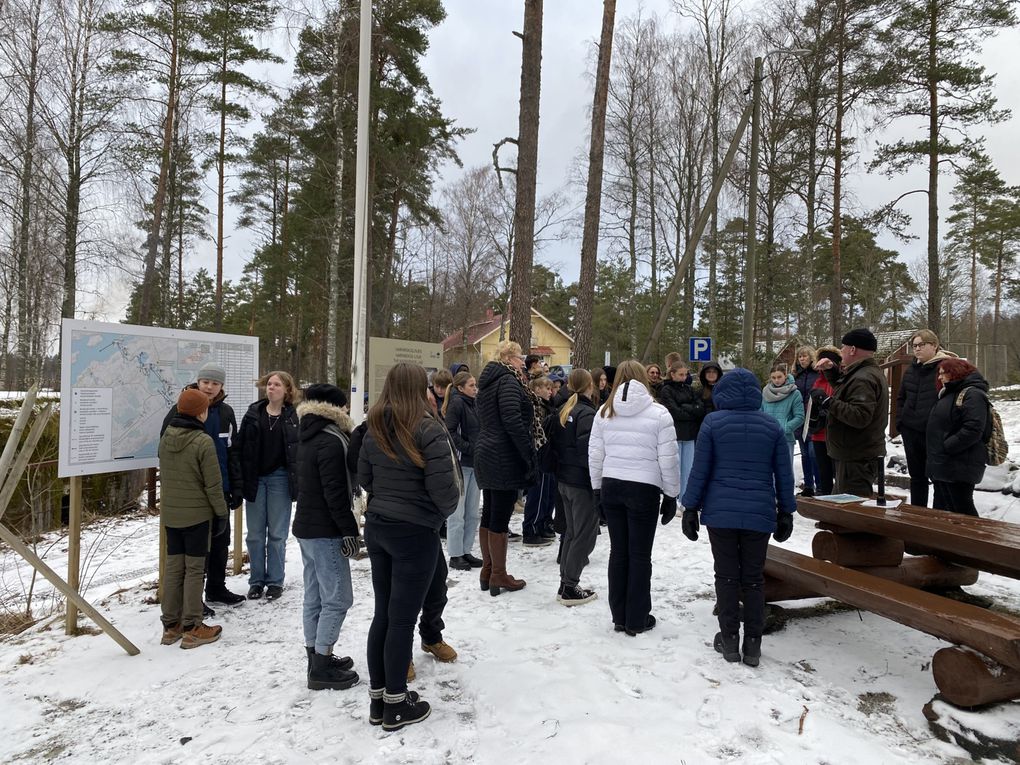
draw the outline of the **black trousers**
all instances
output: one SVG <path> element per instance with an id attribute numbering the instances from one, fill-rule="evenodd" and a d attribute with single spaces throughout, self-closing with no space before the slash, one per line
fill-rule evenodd
<path id="1" fill-rule="evenodd" d="M 933 481 L 934 487 L 933 509 L 944 510 L 972 516 L 978 516 L 973 497 L 975 487 L 973 483 Z"/>
<path id="2" fill-rule="evenodd" d="M 823 439 L 822 441 L 813 441 L 812 444 L 819 475 L 819 482 L 816 488 L 819 495 L 827 495 L 833 493 L 834 483 L 834 462 L 828 455 L 826 443 Z"/>
<path id="3" fill-rule="evenodd" d="M 448 568 L 445 555 L 440 547 L 436 565 L 422 608 L 421 617 L 419 623 L 419 633 L 424 643 L 429 644 L 434 644 L 442 641 L 442 633 L 445 626 L 442 616 L 448 601 L 448 590 L 447 586 Z"/>
<path id="4" fill-rule="evenodd" d="M 761 637 L 764 626 L 764 567 L 769 537 L 768 533 L 737 529 L 710 528 L 708 529 L 714 562 L 719 628 L 722 633 L 729 635 L 739 632 L 740 624 L 740 602 L 743 601 L 744 637 Z"/>
<path id="5" fill-rule="evenodd" d="M 480 527 L 499 534 L 508 532 L 510 519 L 513 513 L 518 494 L 517 490 L 483 490 L 483 504 L 480 523 Z"/>
<path id="6" fill-rule="evenodd" d="M 929 484 L 926 468 L 926 434 L 904 429 L 901 433 L 910 479 L 910 504 L 923 507 L 928 506 Z"/>
<path id="7" fill-rule="evenodd" d="M 210 538 L 210 521 L 204 522 L 183 528 L 165 527 L 167 550 L 167 555 L 182 555 L 194 557 L 201 557 L 206 556 L 209 550 Z"/>
<path id="8" fill-rule="evenodd" d="M 866 460 L 834 460 L 835 466 L 835 490 L 840 493 L 852 494 L 864 497 L 870 497 L 874 491 L 874 485 L 877 481 L 878 457 Z"/>
<path id="9" fill-rule="evenodd" d="M 216 593 L 226 588 L 225 581 L 228 556 L 231 537 L 231 531 L 230 518 L 234 511 L 228 509 L 226 529 L 220 534 L 212 537 L 209 545 L 206 563 L 206 577 L 205 590 L 207 595 Z"/>
<path id="10" fill-rule="evenodd" d="M 375 606 L 373 619 L 368 633 L 367 658 L 371 688 L 383 688 L 392 695 L 406 691 L 407 670 L 411 660 L 414 626 L 422 607 L 439 558 L 442 553 L 438 531 L 424 526 L 382 519 L 370 513 L 367 517 L 365 538 L 371 564 Z"/>
<path id="11" fill-rule="evenodd" d="M 644 629 L 651 609 L 650 584 L 652 570 L 651 553 L 659 517 L 659 488 L 653 485 L 607 478 L 602 483 L 601 500 L 609 531 L 611 546 L 608 568 L 608 591 L 610 609 L 614 625 L 622 625 L 633 630 Z"/>

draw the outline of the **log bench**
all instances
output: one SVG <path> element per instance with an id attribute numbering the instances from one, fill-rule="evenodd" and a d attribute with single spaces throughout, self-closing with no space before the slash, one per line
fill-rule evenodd
<path id="1" fill-rule="evenodd" d="M 821 529 L 811 544 L 814 558 L 772 546 L 767 555 L 765 592 L 767 602 L 812 597 L 829 597 L 874 613 L 967 648 L 945 648 L 936 654 L 932 666 L 936 685 L 949 703 L 971 707 L 1020 697 L 1020 620 L 919 588 L 955 588 L 976 582 L 979 570 L 1020 579 L 1020 525 L 956 514 L 903 504 L 895 508 L 873 508 L 854 503 L 838 504 L 810 498 L 797 498 L 800 515 L 817 521 Z"/>

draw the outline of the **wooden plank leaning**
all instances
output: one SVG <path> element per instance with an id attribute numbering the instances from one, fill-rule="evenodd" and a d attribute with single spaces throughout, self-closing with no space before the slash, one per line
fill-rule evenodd
<path id="1" fill-rule="evenodd" d="M 37 388 L 34 384 L 28 392 L 13 426 L 0 458 L 0 487 L 4 486 L 10 466 L 16 455 L 18 445 L 30 417 L 35 404 Z"/>
<path id="2" fill-rule="evenodd" d="M 13 459 L 13 463 L 0 491 L 0 520 L 5 513 L 34 452 L 42 436 L 53 410 L 52 405 L 48 403 L 39 413 L 33 425 L 23 446 Z"/>
<path id="3" fill-rule="evenodd" d="M 766 574 L 791 584 L 814 589 L 819 595 L 830 597 L 954 643 L 968 646 L 1013 669 L 1020 669 L 1020 620 L 962 603 L 777 547 L 769 546 L 765 569 Z"/>
<path id="4" fill-rule="evenodd" d="M 130 655 L 136 655 L 140 653 L 139 649 L 110 623 L 106 618 L 69 585 L 41 559 L 15 534 L 2 524 L 0 524 L 0 537 L 6 542 L 70 601 L 74 603 L 79 609 L 93 620 L 99 627 L 122 647 Z"/>

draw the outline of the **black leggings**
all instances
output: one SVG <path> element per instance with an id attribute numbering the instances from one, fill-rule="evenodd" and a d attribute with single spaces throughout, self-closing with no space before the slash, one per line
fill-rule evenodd
<path id="1" fill-rule="evenodd" d="M 483 504 L 480 527 L 498 534 L 507 533 L 509 529 L 509 522 L 514 510 L 514 506 L 518 497 L 518 490 L 483 490 Z"/>
<path id="2" fill-rule="evenodd" d="M 828 456 L 826 441 L 813 441 L 813 447 L 816 463 L 818 467 L 819 479 L 816 489 L 818 495 L 827 495 L 833 493 L 834 481 L 834 464 L 832 459 Z"/>
<path id="3" fill-rule="evenodd" d="M 934 509 L 949 511 L 972 516 L 978 516 L 973 498 L 975 484 L 963 482 L 947 482 L 934 480 L 934 499 L 932 505 Z"/>

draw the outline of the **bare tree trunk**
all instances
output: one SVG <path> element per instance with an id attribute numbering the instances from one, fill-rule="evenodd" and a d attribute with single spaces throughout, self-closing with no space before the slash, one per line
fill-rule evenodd
<path id="1" fill-rule="evenodd" d="M 597 267 L 604 159 L 605 128 L 616 4 L 616 0 L 604 0 L 602 27 L 600 39 L 593 101 L 588 174 L 582 240 L 580 273 L 575 316 L 575 342 L 571 362 L 576 366 L 588 366 L 591 359 L 594 304 L 594 289 Z"/>
<path id="2" fill-rule="evenodd" d="M 169 66 L 167 84 L 168 89 L 160 159 L 160 168 L 152 208 L 152 217 L 147 239 L 147 246 L 139 310 L 139 322 L 144 325 L 151 321 L 154 295 L 157 285 L 156 261 L 158 255 L 163 212 L 166 198 L 176 118 L 178 96 L 179 40 L 181 28 L 181 21 L 178 3 L 174 2 L 171 6 L 172 17 L 169 44 Z"/>
<path id="3" fill-rule="evenodd" d="M 526 353 L 531 347 L 531 282 L 534 248 L 541 71 L 543 0 L 525 0 L 524 29 L 522 37 L 522 57 L 515 211 L 514 215 L 515 237 L 510 317 L 510 339 L 520 344 Z"/>
<path id="4" fill-rule="evenodd" d="M 841 207 L 843 152 L 842 136 L 845 110 L 844 97 L 844 74 L 845 52 L 844 40 L 846 15 L 845 0 L 841 0 L 837 4 L 837 65 L 834 140 L 834 164 L 832 229 L 833 277 L 830 302 L 830 333 L 832 341 L 835 345 L 841 336 L 842 310 L 841 240 Z"/>
<path id="5" fill-rule="evenodd" d="M 215 329 L 221 332 L 223 323 L 223 272 L 224 226 L 225 170 L 225 155 L 226 133 L 228 49 L 228 34 L 225 24 L 222 39 L 219 79 L 221 83 L 218 106 L 219 112 L 219 129 L 216 161 L 217 173 L 217 221 L 216 244 L 215 306 Z"/>
<path id="6" fill-rule="evenodd" d="M 939 43 L 937 22 L 940 16 L 934 7 L 929 15 L 930 19 L 928 39 L 928 97 L 929 101 L 928 150 L 928 227 L 927 232 L 928 286 L 928 328 L 941 337 L 941 312 L 942 296 L 939 257 L 938 189 L 939 183 L 939 112 L 937 47 Z"/>
<path id="7" fill-rule="evenodd" d="M 383 277 L 383 291 L 381 313 L 381 332 L 384 337 L 390 337 L 392 332 L 392 303 L 394 282 L 393 275 L 393 269 L 396 253 L 397 232 L 401 202 L 400 189 L 394 189 L 387 235 Z"/>
<path id="8" fill-rule="evenodd" d="M 337 73 L 341 66 L 342 15 L 338 13 L 334 47 L 333 118 L 336 136 L 333 194 L 334 210 L 334 217 L 327 259 L 328 305 L 325 344 L 325 380 L 333 385 L 339 382 L 337 359 L 337 326 L 340 297 L 339 271 L 340 243 L 343 235 L 344 213 L 343 188 L 344 174 L 344 155 L 345 149 L 341 119 L 342 110 L 341 105 L 342 92 L 340 78 Z"/>

